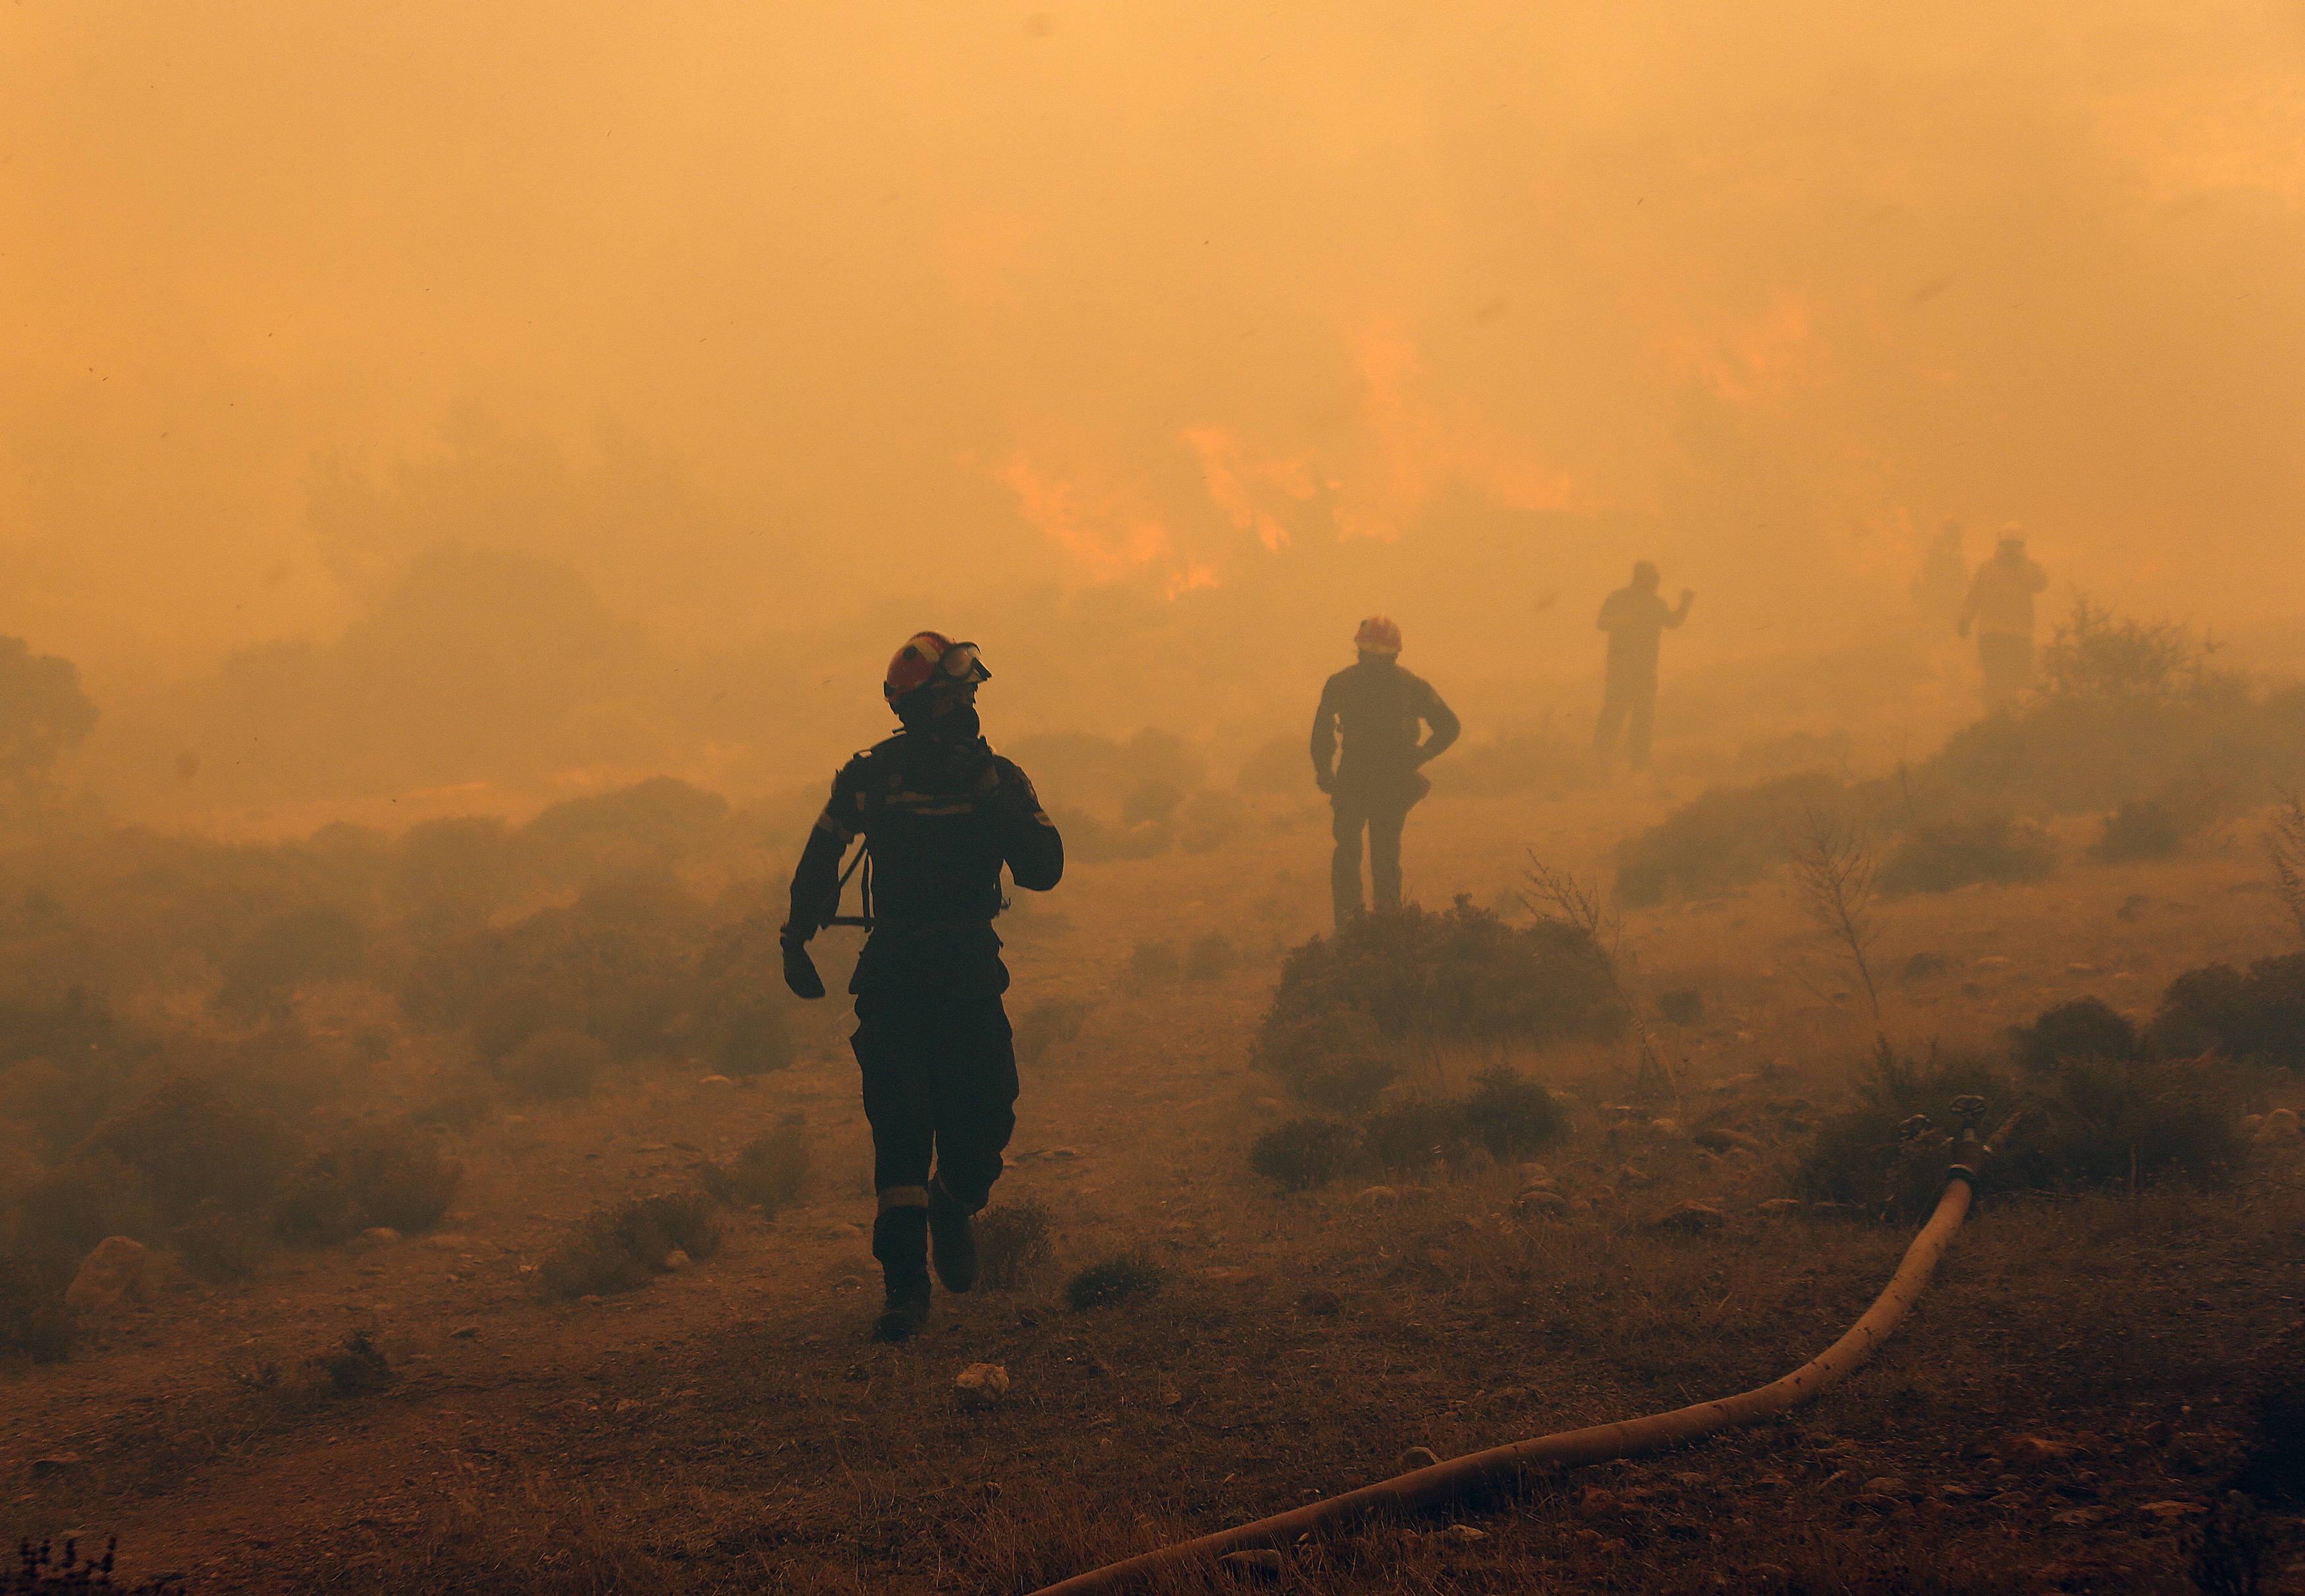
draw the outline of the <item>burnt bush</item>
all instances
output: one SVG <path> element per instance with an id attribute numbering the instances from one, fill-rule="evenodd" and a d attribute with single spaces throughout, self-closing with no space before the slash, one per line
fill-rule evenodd
<path id="1" fill-rule="evenodd" d="M 2292 954 L 2258 961 L 2244 973 L 2225 964 L 2212 964 L 2182 973 L 2171 982 L 2148 1030 L 2151 1049 L 2165 1057 L 2215 1053 L 2229 1059 L 2270 1063 L 2293 1069 L 2305 1067 L 2305 954 Z"/>
<path id="2" fill-rule="evenodd" d="M 332 1395 L 340 1398 L 372 1395 L 388 1386 L 396 1376 L 383 1352 L 375 1346 L 369 1330 L 349 1332 L 337 1346 L 307 1360 L 307 1367 Z"/>
<path id="3" fill-rule="evenodd" d="M 432 1229 L 447 1211 L 464 1174 L 430 1138 L 406 1125 L 353 1125 L 329 1132 L 284 1181 L 274 1211 L 273 1228 L 283 1240 L 310 1246 L 343 1240 L 371 1227 L 387 1227 L 408 1235 Z"/>
<path id="4" fill-rule="evenodd" d="M 1290 1121 L 1263 1132 L 1252 1142 L 1248 1160 L 1252 1170 L 1290 1191 L 1314 1190 L 1332 1183 L 1351 1167 L 1360 1153 L 1361 1135 L 1355 1126 L 1331 1119 L 1308 1117 Z"/>
<path id="5" fill-rule="evenodd" d="M 1259 1052 L 1280 1069 L 1288 1039 L 1309 1019 L 1342 1011 L 1365 1015 L 1382 1038 L 1437 1042 L 1515 1042 L 1537 1045 L 1580 1037 L 1612 1038 L 1624 1023 L 1602 950 L 1583 932 L 1554 921 L 1518 929 L 1460 896 L 1448 912 L 1434 913 L 1415 906 L 1362 916 L 1332 938 L 1316 937 L 1289 953 L 1260 1037 Z"/>
<path id="6" fill-rule="evenodd" d="M 715 1199 L 732 1206 L 752 1206 L 770 1216 L 798 1201 L 806 1192 L 812 1171 L 810 1141 L 804 1118 L 795 1113 L 740 1150 L 727 1165 L 708 1165 L 703 1174 L 704 1189 Z"/>
<path id="7" fill-rule="evenodd" d="M 1833 776 L 1809 770 L 1749 786 L 1714 786 L 1670 813 L 1663 820 L 1620 844 L 1616 851 L 1618 897 L 1629 906 L 1649 906 L 1671 899 L 1712 897 L 1759 879 L 1785 861 L 1787 831 L 1809 813 L 1837 813 L 1850 802 L 1848 785 Z"/>
<path id="8" fill-rule="evenodd" d="M 980 1270 L 984 1282 L 993 1289 L 1012 1290 L 1025 1284 L 1054 1259 L 1055 1217 L 1046 1204 L 1036 1199 L 1027 1198 L 991 1207 L 975 1218 L 975 1232 Z"/>
<path id="9" fill-rule="evenodd" d="M 2127 1060 L 2139 1057 L 2141 1041 L 2136 1025 L 2099 999 L 2089 996 L 2046 1010 L 2032 1022 L 2011 1031 L 2012 1051 L 2019 1065 L 2031 1074 L 2044 1074 L 2065 1063 Z"/>
<path id="10" fill-rule="evenodd" d="M 720 1244 L 720 1230 L 708 1197 L 702 1193 L 673 1193 L 637 1197 L 589 1216 L 563 1244 L 546 1259 L 539 1272 L 546 1294 L 564 1299 L 628 1291 L 677 1266 L 676 1252 L 695 1261 L 712 1256 Z"/>
<path id="11" fill-rule="evenodd" d="M 513 1090 L 530 1098 L 549 1100 L 574 1099 L 590 1094 L 613 1066 L 613 1059 L 607 1047 L 591 1035 L 572 1029 L 555 1029 L 534 1033 L 511 1050 L 498 1068 L 500 1078 Z"/>
<path id="12" fill-rule="evenodd" d="M 1565 1113 L 1549 1090 L 1501 1064 L 1477 1076 L 1460 1110 L 1470 1137 L 1499 1159 L 1525 1158 L 1564 1139 L 1568 1129 Z"/>
<path id="13" fill-rule="evenodd" d="M 1884 862 L 1878 882 L 1883 893 L 1892 896 L 1951 890 L 1971 884 L 2021 882 L 2045 879 L 2055 870 L 2055 851 L 2041 830 L 2006 814 L 1988 814 L 1918 826 L 1903 836 Z"/>

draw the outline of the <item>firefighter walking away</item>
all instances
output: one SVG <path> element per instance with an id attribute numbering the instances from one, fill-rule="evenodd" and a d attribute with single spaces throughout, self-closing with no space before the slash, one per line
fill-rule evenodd
<path id="1" fill-rule="evenodd" d="M 1333 814 L 1332 896 L 1336 928 L 1340 931 L 1362 912 L 1362 836 L 1366 833 L 1371 896 L 1377 910 L 1398 908 L 1401 901 L 1401 841 L 1408 812 L 1431 788 L 1420 768 L 1448 748 L 1460 734 L 1459 720 L 1429 683 L 1398 665 L 1401 633 L 1392 620 L 1379 615 L 1362 622 L 1355 639 L 1358 662 L 1327 679 L 1309 739 L 1317 785 L 1331 796 Z"/>
<path id="2" fill-rule="evenodd" d="M 882 690 L 902 729 L 841 768 L 792 880 L 790 916 L 780 932 L 787 984 L 804 999 L 825 995 L 805 945 L 838 912 L 843 853 L 857 836 L 864 838 L 868 933 L 851 983 L 858 1024 L 852 1040 L 873 1142 L 877 1204 L 872 1250 L 882 1267 L 886 1299 L 874 1332 L 881 1340 L 904 1341 L 922 1328 L 930 1310 L 930 1266 L 948 1291 L 967 1292 L 977 1276 L 974 1217 L 985 1207 L 1012 1131 L 1018 1083 L 1011 1030 L 1001 998 L 1009 981 L 992 922 L 1003 906 L 1002 868 L 1019 887 L 1053 889 L 1063 873 L 1062 841 L 1022 769 L 993 753 L 981 734 L 974 699 L 989 674 L 974 645 L 924 632 L 908 640 L 890 662 Z"/>

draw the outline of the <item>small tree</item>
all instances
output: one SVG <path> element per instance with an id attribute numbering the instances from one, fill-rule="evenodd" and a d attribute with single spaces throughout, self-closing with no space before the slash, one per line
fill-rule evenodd
<path id="1" fill-rule="evenodd" d="M 2267 840 L 2277 894 L 2293 920 L 2301 938 L 2305 938 L 2305 794 L 2292 788 L 2277 808 Z"/>
<path id="2" fill-rule="evenodd" d="M 1817 810 L 1809 810 L 1793 828 L 1790 839 L 1797 890 L 1803 911 L 1820 931 L 1840 946 L 1864 989 L 1875 1025 L 1880 1055 L 1890 1057 L 1877 986 L 1869 958 L 1880 931 L 1873 914 L 1879 890 L 1879 869 L 1863 826 Z"/>
<path id="3" fill-rule="evenodd" d="M 97 708 L 82 690 L 76 666 L 62 658 L 33 655 L 22 638 L 0 637 L 0 794 L 22 800 L 41 793 L 57 760 L 89 736 L 98 718 Z"/>
<path id="4" fill-rule="evenodd" d="M 1636 1086 L 1645 1092 L 1680 1098 L 1679 1083 L 1657 1050 L 1636 996 L 1623 974 L 1628 959 L 1623 947 L 1621 916 L 1609 905 L 1598 886 L 1548 866 L 1531 850 L 1524 877 L 1527 888 L 1520 895 L 1523 904 L 1542 921 L 1565 927 L 1576 933 L 1575 945 L 1587 949 L 1634 1040 L 1637 1059 Z"/>

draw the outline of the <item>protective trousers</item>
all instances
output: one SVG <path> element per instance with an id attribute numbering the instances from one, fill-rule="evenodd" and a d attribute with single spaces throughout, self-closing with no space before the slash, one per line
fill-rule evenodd
<path id="1" fill-rule="evenodd" d="M 1603 704 L 1595 731 L 1595 752 L 1603 761 L 1611 756 L 1620 729 L 1628 733 L 1628 754 L 1635 768 L 1646 767 L 1651 756 L 1654 717 L 1659 683 L 1654 675 L 1620 675 L 1612 671 L 1607 678 Z"/>
<path id="2" fill-rule="evenodd" d="M 1362 834 L 1365 828 L 1372 900 L 1378 910 L 1397 909 L 1401 902 L 1401 841 L 1408 806 L 1395 800 L 1380 800 L 1340 792 L 1332 798 L 1334 852 L 1332 855 L 1332 896 L 1336 928 L 1340 930 L 1362 912 Z"/>
<path id="3" fill-rule="evenodd" d="M 1980 632 L 1978 639 L 1979 658 L 1985 682 L 1985 697 L 1988 711 L 2000 712 L 2015 707 L 2032 680 L 2034 663 L 2034 645 L 2031 636 L 2021 634 Z"/>
<path id="4" fill-rule="evenodd" d="M 874 1181 L 882 1210 L 927 1206 L 932 1164 L 938 1186 L 967 1213 L 982 1210 L 1003 1167 L 1003 1152 L 1014 1130 L 1018 1082 L 1011 1029 L 1001 1000 L 1002 981 L 963 977 L 947 983 L 914 982 L 858 993 L 852 1048 L 861 1069 L 863 1104 L 874 1142 Z"/>

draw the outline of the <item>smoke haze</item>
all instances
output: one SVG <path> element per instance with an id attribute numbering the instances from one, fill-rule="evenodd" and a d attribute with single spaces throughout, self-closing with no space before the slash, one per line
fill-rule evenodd
<path id="1" fill-rule="evenodd" d="M 1726 12 L 1578 5 L 630 6 L 577 3 L 321 7 L 251 0 L 144 10 L 20 4 L 1 17 L 0 631 L 80 662 L 106 717 L 84 757 L 116 800 L 149 812 L 552 783 L 666 768 L 755 787 L 804 781 L 872 733 L 880 661 L 914 626 L 948 626 L 985 643 L 1003 729 L 1168 725 L 1248 745 L 1299 722 L 1362 612 L 1388 610 L 1475 728 L 1528 720 L 1598 664 L 1591 610 L 1637 556 L 1702 594 L 1681 669 L 1820 653 L 1910 629 L 1909 578 L 1942 520 L 1965 521 L 1972 562 L 2013 519 L 2066 594 L 2268 634 L 2293 621 L 2305 474 L 2305 28 L 2292 6 L 2018 4 L 1890 16 L 1814 3 Z"/>

